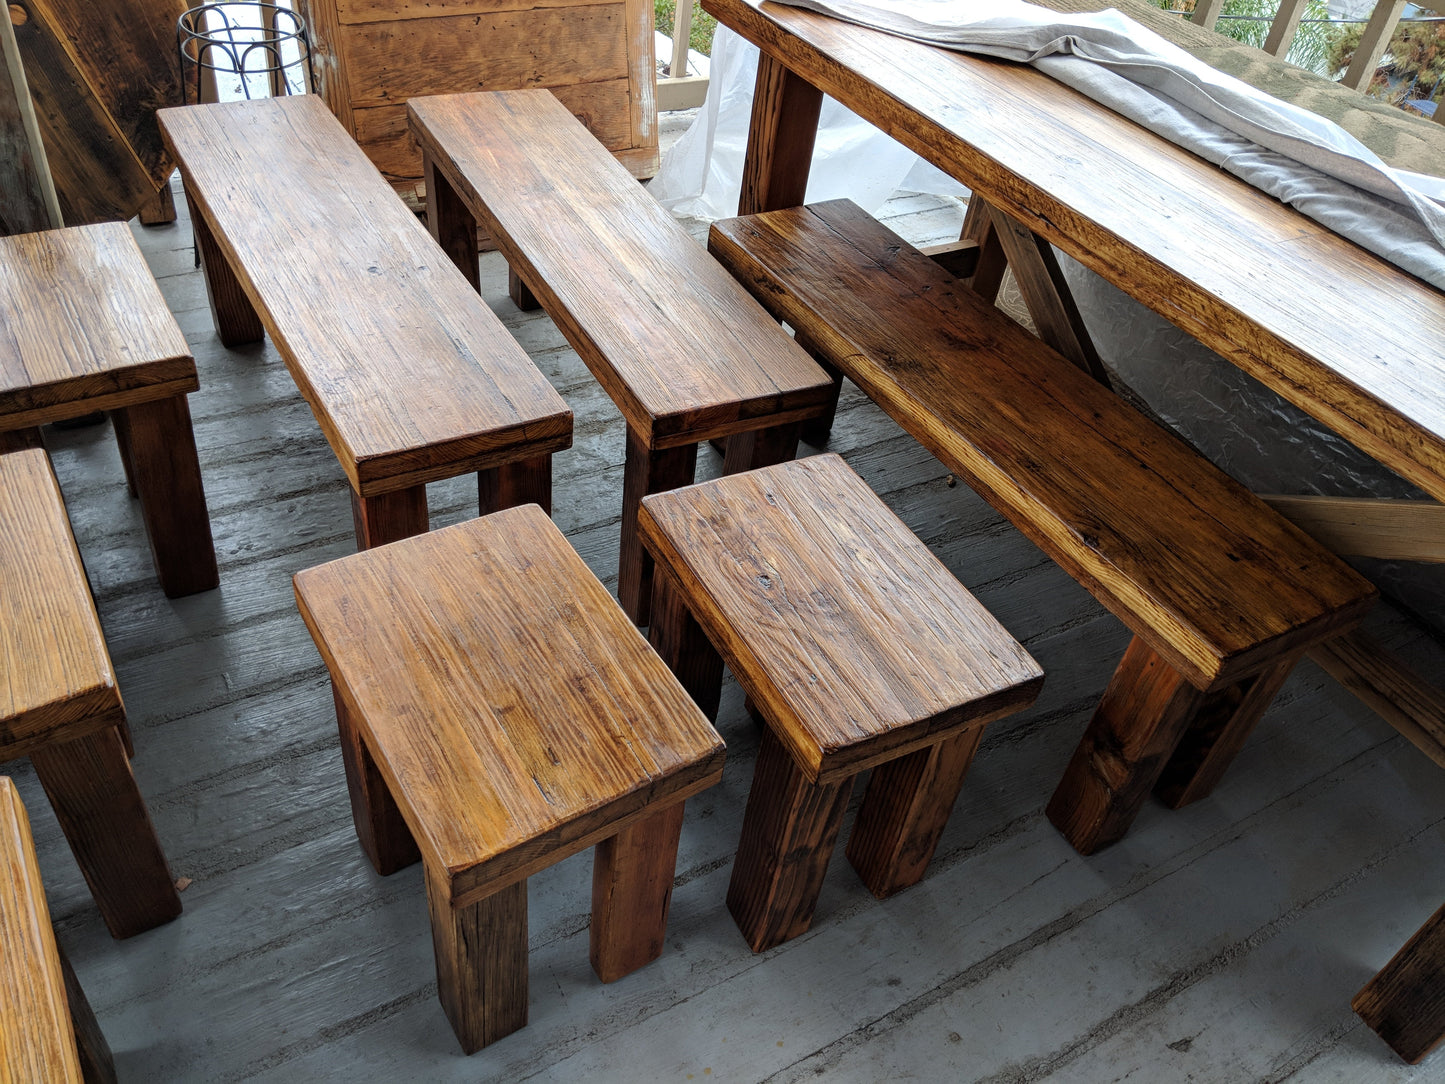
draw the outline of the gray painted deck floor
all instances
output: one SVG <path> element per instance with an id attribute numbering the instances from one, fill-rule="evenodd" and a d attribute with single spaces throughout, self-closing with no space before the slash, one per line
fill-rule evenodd
<path id="1" fill-rule="evenodd" d="M 834 860 L 811 932 L 760 957 L 749 953 L 722 904 L 757 741 L 735 686 L 726 691 L 719 724 L 730 754 L 722 784 L 688 803 L 666 952 L 658 962 L 608 988 L 594 979 L 586 958 L 591 859 L 576 855 L 530 881 L 531 1025 L 469 1059 L 462 1056 L 437 1001 L 420 868 L 378 879 L 353 838 L 325 673 L 293 604 L 291 573 L 354 549 L 346 484 L 317 427 L 270 344 L 229 351 L 216 341 L 183 210 L 179 224 L 135 231 L 199 361 L 202 388 L 191 400 L 223 580 L 217 592 L 169 602 L 155 586 L 136 505 L 127 498 L 108 427 L 49 435 L 135 731 L 137 773 L 176 875 L 191 879 L 180 920 L 123 943 L 108 938 L 27 763 L 11 764 L 31 813 L 56 924 L 127 1080 L 694 1080 L 1423 1081 L 1445 1077 L 1444 1054 L 1411 1071 L 1350 1013 L 1349 997 L 1445 898 L 1445 787 L 1438 769 L 1309 662 L 1300 667 L 1215 795 L 1177 814 L 1150 804 L 1126 841 L 1089 860 L 1073 853 L 1041 811 L 1127 638 L 1124 627 L 851 388 L 832 443 L 1045 666 L 1048 681 L 1035 708 L 991 727 L 925 882 L 883 904 L 871 898 L 844 860 Z M 511 307 L 501 262 L 484 257 L 485 297 L 575 409 L 575 447 L 556 458 L 555 519 L 603 581 L 614 584 L 624 431 L 619 416 L 547 318 Z M 916 241 L 957 235 L 958 203 L 913 196 L 886 208 L 895 228 Z M 1443 648 L 1386 608 L 1368 626 L 1426 673 L 1445 673 Z M 468 479 L 431 487 L 435 524 L 474 515 L 475 485 Z M 717 456 L 702 452 L 701 474 L 717 473 Z"/>

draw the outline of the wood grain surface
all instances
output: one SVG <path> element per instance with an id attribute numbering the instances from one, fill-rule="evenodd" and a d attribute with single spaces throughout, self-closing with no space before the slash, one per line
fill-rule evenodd
<path id="1" fill-rule="evenodd" d="M 645 498 L 639 522 L 645 543 L 680 585 L 698 621 L 810 782 L 832 782 L 923 745 L 935 743 L 959 728 L 978 726 L 1031 704 L 1042 683 L 1042 671 L 1017 642 L 837 456 L 828 454 Z"/>
<path id="2" fill-rule="evenodd" d="M 635 430 L 651 448 L 666 448 L 816 414 L 826 399 L 828 378 L 769 317 L 601 147 L 579 122 L 549 93 L 519 91 L 413 99 L 409 106 L 419 141 L 564 333 Z"/>
<path id="3" fill-rule="evenodd" d="M 1032 68 L 940 50 L 795 8 L 771 5 L 763 13 L 755 0 L 706 0 L 703 7 L 791 70 L 949 173 L 1028 229 L 1051 242 L 1437 498 L 1445 499 L 1445 349 L 1436 330 L 1445 318 L 1442 294 L 1296 212 Z"/>
<path id="4" fill-rule="evenodd" d="M 297 602 L 352 718 L 361 733 L 429 866 L 449 880 L 453 907 L 460 907 L 615 833 L 632 821 L 711 785 L 721 775 L 722 740 L 541 509 L 528 505 L 303 571 L 296 576 Z"/>
<path id="5" fill-rule="evenodd" d="M 710 246 L 778 317 L 796 327 L 899 422 L 1200 689 L 1226 685 L 1298 647 L 1305 647 L 1352 626 L 1376 597 L 1373 586 L 1212 465 L 1067 362 L 850 203 L 839 202 L 714 224 Z"/>
<path id="6" fill-rule="evenodd" d="M 7 1082 L 43 1081 L 81 1083 L 82 1077 L 62 970 L 26 812 L 10 779 L 0 776 L 0 869 L 6 874 L 0 878 L 0 1030 L 0 1078 Z"/>
<path id="7" fill-rule="evenodd" d="M 565 448 L 571 443 L 571 413 L 315 95 L 303 96 L 162 110 L 161 129 L 181 164 L 193 213 L 203 217 L 307 400 L 356 492 L 364 497 Z"/>
<path id="8" fill-rule="evenodd" d="M 1389 962 L 1352 999 L 1351 1008 L 1408 1063 L 1419 1064 L 1445 1037 L 1445 906 L 1434 913 Z"/>

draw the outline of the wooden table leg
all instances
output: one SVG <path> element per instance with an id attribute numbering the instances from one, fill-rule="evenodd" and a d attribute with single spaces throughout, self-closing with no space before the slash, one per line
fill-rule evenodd
<path id="1" fill-rule="evenodd" d="M 1445 907 L 1441 907 L 1401 949 L 1352 999 L 1351 1007 L 1403 1060 L 1416 1065 L 1445 1038 Z"/>
<path id="2" fill-rule="evenodd" d="M 881 900 L 920 882 L 937 846 L 985 729 L 979 726 L 874 768 L 847 845 L 846 855 L 870 891 Z"/>
<path id="3" fill-rule="evenodd" d="M 529 503 L 536 503 L 550 516 L 552 508 L 552 456 L 547 454 L 508 464 L 478 473 L 479 510 L 482 515 Z"/>
<path id="4" fill-rule="evenodd" d="M 611 983 L 658 958 L 663 950 L 685 802 L 677 802 L 621 830 L 595 846 L 590 941 L 590 962 L 601 982 Z"/>
<path id="5" fill-rule="evenodd" d="M 975 194 L 969 198 L 960 239 L 973 241 L 978 247 L 977 263 L 969 282 L 969 287 L 992 303 L 996 302 L 1008 265 L 989 205 Z"/>
<path id="6" fill-rule="evenodd" d="M 649 629 L 649 642 L 705 715 L 715 721 L 719 706 L 723 660 L 695 618 L 669 572 L 655 567 Z"/>
<path id="7" fill-rule="evenodd" d="M 809 927 L 852 788 L 853 777 L 821 786 L 808 780 L 770 728 L 762 732 L 742 830 L 726 900 L 729 910 L 754 953 L 766 950 L 805 932 Z"/>
<path id="8" fill-rule="evenodd" d="M 387 785 L 334 684 L 333 693 L 341 749 L 356 834 L 363 851 L 379 874 L 387 876 L 420 860 L 421 855 L 412 835 Z"/>
<path id="9" fill-rule="evenodd" d="M 1205 697 L 1140 639 L 1134 637 L 1106 689 L 1090 723 L 1048 805 L 1047 817 L 1080 853 L 1087 855 L 1123 837 Z"/>
<path id="10" fill-rule="evenodd" d="M 216 240 L 193 195 L 186 188 L 186 197 L 195 240 L 200 258 L 209 301 L 218 335 L 224 346 L 233 347 L 262 340 L 265 332 L 260 319 Z"/>
<path id="11" fill-rule="evenodd" d="M 382 494 L 361 497 L 351 490 L 353 520 L 358 548 L 364 550 L 427 532 L 429 528 L 426 488 L 423 484 Z"/>
<path id="12" fill-rule="evenodd" d="M 423 150 L 423 168 L 427 202 L 426 215 L 428 230 L 475 290 L 480 291 L 479 258 L 476 219 L 444 174 L 437 169 L 433 155 Z"/>
<path id="13" fill-rule="evenodd" d="M 128 449 L 134 486 L 141 505 L 157 575 L 163 590 L 168 597 L 179 597 L 215 588 L 220 580 L 187 397 L 180 395 L 131 406 L 115 413 L 124 415 L 122 445 Z"/>
<path id="14" fill-rule="evenodd" d="M 803 204 L 822 100 L 822 92 L 764 52 L 759 59 L 741 187 L 739 216 Z"/>
<path id="15" fill-rule="evenodd" d="M 156 196 L 141 207 L 138 213 L 139 222 L 144 226 L 153 226 L 174 223 L 177 219 L 177 211 L 169 181 L 165 181 L 157 192 Z"/>
<path id="16" fill-rule="evenodd" d="M 470 1054 L 526 1025 L 528 1016 L 527 883 L 525 879 L 505 887 L 475 903 L 461 907 L 453 907 L 446 877 L 426 868 L 426 884 L 440 1000 L 465 1053 Z"/>
<path id="17" fill-rule="evenodd" d="M 181 903 L 146 807 L 133 776 L 118 727 L 111 726 L 68 742 L 39 747 L 30 753 L 33 765 L 112 937 L 123 939 L 170 921 L 181 913 Z"/>
<path id="18" fill-rule="evenodd" d="M 618 599 L 625 613 L 640 627 L 649 623 L 653 561 L 645 551 L 637 527 L 637 516 L 642 497 L 650 493 L 666 491 L 690 484 L 694 481 L 697 452 L 696 444 L 658 450 L 652 448 L 628 425 L 624 475 L 618 581 Z"/>

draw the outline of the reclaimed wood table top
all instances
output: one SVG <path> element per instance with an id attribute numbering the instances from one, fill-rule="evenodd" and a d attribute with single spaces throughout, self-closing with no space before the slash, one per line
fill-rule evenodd
<path id="1" fill-rule="evenodd" d="M 997 208 L 1143 303 L 1439 500 L 1445 495 L 1445 295 L 1275 200 L 1030 67 L 952 52 L 763 0 L 704 0 L 704 8 L 797 76 L 838 100 L 968 186 Z"/>
<path id="2" fill-rule="evenodd" d="M 108 223 L 0 237 L 0 430 L 27 428 L 104 409 L 113 409 L 196 390 L 199 386 L 193 357 L 125 222 Z"/>

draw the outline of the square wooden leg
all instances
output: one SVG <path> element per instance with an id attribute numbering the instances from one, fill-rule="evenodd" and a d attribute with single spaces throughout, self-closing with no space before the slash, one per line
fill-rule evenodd
<path id="1" fill-rule="evenodd" d="M 264 337 L 264 329 L 259 317 L 214 236 L 209 225 L 200 210 L 198 202 L 187 188 L 186 197 L 195 240 L 202 267 L 207 294 L 218 335 L 224 346 L 233 347 L 259 341 Z"/>
<path id="2" fill-rule="evenodd" d="M 663 950 L 680 833 L 683 821 L 684 803 L 678 802 L 628 826 L 595 846 L 590 943 L 590 959 L 595 972 L 604 983 L 611 983 L 658 958 Z"/>
<path id="3" fill-rule="evenodd" d="M 353 518 L 358 548 L 364 550 L 423 533 L 430 529 L 425 485 L 417 485 L 409 488 L 373 496 L 361 497 L 351 490 Z"/>
<path id="4" fill-rule="evenodd" d="M 181 911 L 181 903 L 147 809 L 135 781 L 118 726 L 112 725 L 83 737 L 32 750 L 31 761 L 110 933 L 119 940 L 173 920 Z"/>
<path id="5" fill-rule="evenodd" d="M 541 308 L 541 303 L 513 268 L 509 267 L 508 274 L 508 291 L 510 298 L 520 311 L 534 311 Z"/>
<path id="6" fill-rule="evenodd" d="M 67 1002 L 84 1082 L 88 1084 L 112 1084 L 117 1080 L 112 1053 L 85 994 L 63 948 L 57 942 L 57 950 L 63 975 Z"/>
<path id="7" fill-rule="evenodd" d="M 690 484 L 694 481 L 697 449 L 695 444 L 660 450 L 653 449 L 629 426 L 627 431 L 618 580 L 618 598 L 623 611 L 640 627 L 649 623 L 653 561 L 643 547 L 637 526 L 637 516 L 642 498 L 647 494 L 666 491 Z"/>
<path id="8" fill-rule="evenodd" d="M 732 434 L 727 440 L 723 472 L 728 475 L 788 462 L 795 458 L 802 423 L 792 422 L 764 429 Z"/>
<path id="9" fill-rule="evenodd" d="M 127 450 L 130 466 L 129 477 L 139 498 L 159 582 L 167 597 L 178 597 L 216 588 L 220 579 L 187 397 L 181 395 L 131 406 L 115 413 L 124 415 L 122 446 Z"/>
<path id="10" fill-rule="evenodd" d="M 480 291 L 479 262 L 476 219 L 444 174 L 438 169 L 432 155 L 423 151 L 423 169 L 427 203 L 426 214 L 428 230 L 474 289 Z"/>
<path id="11" fill-rule="evenodd" d="M 770 729 L 762 734 L 739 845 L 727 895 L 727 907 L 754 953 L 766 950 L 805 932 L 809 928 L 852 787 L 852 777 L 822 786 L 808 780 Z"/>
<path id="12" fill-rule="evenodd" d="M 877 898 L 885 898 L 920 881 L 934 853 L 985 729 L 979 726 L 874 768 L 845 852 L 864 883 Z"/>
<path id="13" fill-rule="evenodd" d="M 692 613 L 670 573 L 662 568 L 655 568 L 649 630 L 649 642 L 699 707 L 710 719 L 715 720 L 719 706 L 723 661 Z"/>
<path id="14" fill-rule="evenodd" d="M 421 855 L 406 823 L 343 701 L 333 683 L 333 696 L 352 813 L 358 839 L 364 852 L 379 874 L 386 876 L 419 860 Z"/>
<path id="15" fill-rule="evenodd" d="M 447 877 L 427 868 L 426 883 L 440 1000 L 465 1053 L 469 1054 L 525 1026 L 528 1016 L 527 885 L 523 879 L 465 907 L 453 907 Z"/>
<path id="16" fill-rule="evenodd" d="M 536 503 L 550 516 L 552 504 L 552 456 L 548 454 L 519 461 L 478 473 L 479 514 L 484 515 L 525 504 Z"/>

